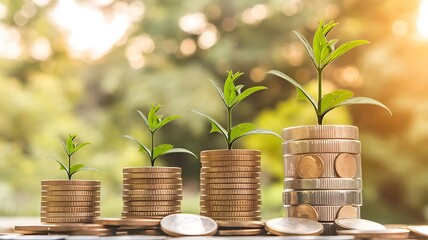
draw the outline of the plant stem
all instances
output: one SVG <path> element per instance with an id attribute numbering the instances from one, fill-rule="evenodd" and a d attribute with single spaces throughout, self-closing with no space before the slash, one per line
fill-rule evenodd
<path id="1" fill-rule="evenodd" d="M 229 108 L 228 106 L 227 111 L 227 131 L 228 135 L 227 137 L 228 149 L 230 150 L 232 147 L 232 143 L 230 142 L 231 136 L 232 117 L 232 108 Z"/>
<path id="2" fill-rule="evenodd" d="M 318 84 L 318 112 L 317 110 L 318 125 L 322 125 L 323 117 L 321 114 L 321 109 L 322 91 L 322 78 L 323 70 L 322 68 L 318 69 L 317 67 Z"/>
<path id="3" fill-rule="evenodd" d="M 68 180 L 72 180 L 71 179 L 72 176 L 70 175 L 71 167 L 71 155 L 68 155 L 68 173 L 67 171 L 68 176 Z"/>
<path id="4" fill-rule="evenodd" d="M 155 132 L 151 133 L 151 154 L 150 159 L 152 168 L 154 165 L 154 159 L 153 161 L 154 155 L 153 157 L 154 153 L 154 133 Z"/>

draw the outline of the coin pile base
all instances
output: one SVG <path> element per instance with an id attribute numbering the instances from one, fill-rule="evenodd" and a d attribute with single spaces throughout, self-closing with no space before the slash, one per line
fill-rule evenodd
<path id="1" fill-rule="evenodd" d="M 161 230 L 160 223 L 161 219 L 155 219 L 151 218 L 145 219 L 133 219 L 111 218 L 98 218 L 94 219 L 94 223 L 110 228 L 116 228 L 116 235 L 140 235 L 161 236 L 165 236 L 165 233 Z"/>
<path id="2" fill-rule="evenodd" d="M 98 224 L 72 224 L 66 223 L 64 224 L 48 224 L 34 225 L 16 226 L 15 231 L 20 234 L 27 235 L 69 235 L 71 236 L 76 235 L 99 236 L 109 236 L 116 235 L 116 227 L 108 227 Z"/>
<path id="3" fill-rule="evenodd" d="M 267 233 L 265 229 L 264 228 L 265 225 L 263 221 L 216 221 L 218 225 L 218 230 L 216 234 L 216 235 L 221 236 L 244 236 L 267 235 Z"/>

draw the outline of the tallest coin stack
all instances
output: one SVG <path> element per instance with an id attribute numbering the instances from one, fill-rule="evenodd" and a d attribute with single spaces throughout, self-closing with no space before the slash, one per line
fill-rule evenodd
<path id="1" fill-rule="evenodd" d="M 358 127 L 346 125 L 315 125 L 313 126 L 302 126 L 283 129 L 283 137 L 285 141 L 283 145 L 284 167 L 284 182 L 283 203 L 286 217 L 300 217 L 307 218 L 321 222 L 324 227 L 324 234 L 328 235 L 335 234 L 334 220 L 338 218 L 359 218 L 362 201 L 361 147 L 358 138 Z"/>

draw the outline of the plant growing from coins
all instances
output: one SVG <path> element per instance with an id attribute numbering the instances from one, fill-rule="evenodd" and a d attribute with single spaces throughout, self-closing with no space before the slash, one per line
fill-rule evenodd
<path id="1" fill-rule="evenodd" d="M 356 47 L 370 43 L 365 40 L 354 40 L 347 42 L 335 49 L 335 45 L 338 41 L 338 39 L 327 40 L 327 36 L 338 23 L 331 21 L 325 25 L 323 20 L 319 20 L 319 25 L 314 35 L 312 47 L 303 35 L 296 31 L 294 32 L 303 44 L 317 72 L 318 88 L 318 95 L 317 102 L 296 80 L 281 72 L 276 70 L 272 70 L 267 73 L 275 75 L 287 81 L 295 87 L 298 93 L 299 99 L 303 99 L 309 101 L 313 107 L 317 116 L 318 125 L 322 125 L 323 119 L 326 114 L 336 108 L 343 106 L 361 104 L 369 104 L 379 106 L 387 110 L 391 115 L 391 112 L 385 105 L 378 101 L 367 97 L 353 97 L 353 92 L 346 90 L 335 90 L 323 96 L 322 89 L 323 71 L 328 65 L 348 51 Z"/>
<path id="2" fill-rule="evenodd" d="M 174 148 L 174 146 L 170 144 L 161 144 L 157 146 L 154 146 L 154 137 L 156 132 L 161 128 L 172 121 L 181 117 L 177 115 L 170 116 L 163 118 L 163 116 L 156 114 L 162 106 L 160 104 L 156 105 L 153 104 L 147 116 L 145 114 L 138 110 L 137 111 L 142 118 L 150 133 L 151 137 L 151 142 L 150 147 L 145 145 L 136 139 L 128 135 L 123 136 L 133 141 L 138 144 L 140 148 L 139 151 L 144 152 L 148 155 L 152 168 L 154 165 L 156 160 L 161 157 L 168 154 L 175 153 L 186 153 L 191 155 L 197 158 L 195 154 L 188 150 L 183 148 Z"/>
<path id="3" fill-rule="evenodd" d="M 97 169 L 87 167 L 83 164 L 80 164 L 80 163 L 72 165 L 71 160 L 72 155 L 73 155 L 79 150 L 85 146 L 89 144 L 89 143 L 80 143 L 75 142 L 77 135 L 73 134 L 69 134 L 65 142 L 61 141 L 63 148 L 66 153 L 68 158 L 68 162 L 67 166 L 57 159 L 55 159 L 58 163 L 60 166 L 60 170 L 62 170 L 66 171 L 68 178 L 68 180 L 71 180 L 72 176 L 78 172 L 91 170 L 93 171 Z"/>
<path id="4" fill-rule="evenodd" d="M 246 136 L 256 134 L 270 134 L 278 137 L 282 139 L 279 135 L 271 131 L 266 130 L 262 129 L 256 129 L 255 125 L 251 123 L 241 123 L 234 126 L 232 124 L 232 111 L 237 105 L 239 103 L 254 93 L 268 88 L 261 86 L 255 86 L 247 89 L 243 91 L 244 85 L 235 85 L 236 80 L 244 74 L 240 72 L 234 73 L 230 70 L 224 84 L 223 91 L 220 87 L 215 81 L 211 81 L 221 98 L 226 108 L 227 118 L 226 129 L 219 123 L 211 117 L 204 113 L 194 110 L 191 111 L 206 118 L 210 121 L 211 125 L 210 133 L 220 133 L 224 138 L 227 144 L 228 149 L 232 149 L 232 145 L 239 139 Z"/>

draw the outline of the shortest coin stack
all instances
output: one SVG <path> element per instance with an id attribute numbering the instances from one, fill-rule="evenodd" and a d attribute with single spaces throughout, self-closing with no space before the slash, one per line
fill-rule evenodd
<path id="1" fill-rule="evenodd" d="M 161 219 L 154 219 L 156 218 L 148 219 L 132 219 L 101 218 L 94 219 L 94 223 L 102 225 L 108 228 L 116 228 L 116 235 L 140 235 L 161 236 L 165 236 L 164 232 L 160 229 L 160 223 Z"/>
<path id="2" fill-rule="evenodd" d="M 101 225 L 97 224 L 83 224 L 67 223 L 62 224 L 44 224 L 38 225 L 16 226 L 15 229 L 16 232 L 25 235 L 75 235 L 104 236 L 108 236 L 115 235 L 116 231 L 116 228 L 105 227 Z"/>
<path id="3" fill-rule="evenodd" d="M 168 215 L 181 212 L 182 187 L 181 168 L 171 167 L 150 167 L 145 168 L 125 168 L 123 171 L 123 208 L 122 217 L 128 219 L 161 219 Z"/>
<path id="4" fill-rule="evenodd" d="M 41 222 L 46 223 L 58 224 L 63 223 L 92 223 L 94 218 L 100 215 L 100 181 L 78 180 L 48 180 L 42 181 Z"/>

